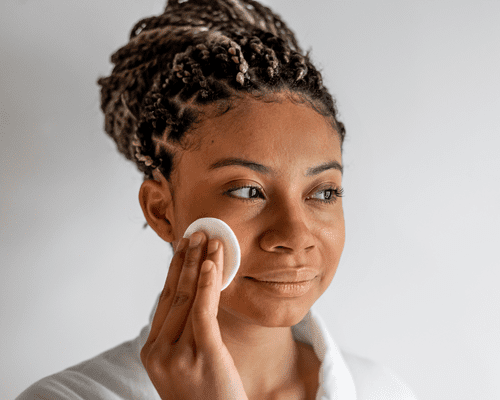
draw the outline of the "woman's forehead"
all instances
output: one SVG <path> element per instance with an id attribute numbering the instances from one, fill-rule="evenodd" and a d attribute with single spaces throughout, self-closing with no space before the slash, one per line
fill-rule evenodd
<path id="1" fill-rule="evenodd" d="M 231 136 L 237 136 L 238 132 L 244 132 L 247 137 L 262 132 L 269 140 L 281 139 L 280 131 L 289 128 L 291 123 L 304 134 L 304 141 L 312 130 L 319 128 L 334 134 L 335 132 L 328 119 L 315 110 L 308 102 L 300 102 L 292 101 L 286 97 L 273 97 L 262 100 L 247 96 L 237 100 L 229 107 L 225 105 L 225 112 L 213 112 L 204 113 L 206 117 L 201 117 L 196 129 L 199 136 L 213 139 Z"/>
<path id="2" fill-rule="evenodd" d="M 302 162 L 310 165 L 310 161 L 335 161 L 341 165 L 341 146 L 339 137 L 327 119 L 306 103 L 298 104 L 287 99 L 277 102 L 265 102 L 253 99 L 245 99 L 228 112 L 214 118 L 207 118 L 200 122 L 193 133 L 200 143 L 182 157 L 193 167 L 197 165 L 197 170 L 212 165 L 215 159 L 220 159 L 224 157 L 238 157 L 244 159 L 260 160 L 272 165 L 274 160 L 281 162 L 293 160 L 298 167 Z"/>

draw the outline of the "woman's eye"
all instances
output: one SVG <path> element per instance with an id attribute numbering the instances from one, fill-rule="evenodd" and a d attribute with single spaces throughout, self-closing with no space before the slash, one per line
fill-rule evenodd
<path id="1" fill-rule="evenodd" d="M 245 201 L 254 201 L 258 198 L 264 198 L 261 191 L 258 187 L 249 185 L 245 186 L 235 187 L 230 189 L 225 192 L 225 194 L 229 194 L 229 196 L 238 198 Z M 331 187 L 327 187 L 316 192 L 315 194 L 324 194 L 324 199 L 315 199 L 324 203 L 331 203 L 336 202 L 337 198 L 342 197 L 344 192 L 342 188 Z M 240 192 L 244 197 L 232 195 L 236 192 Z M 244 196 L 247 195 L 248 197 Z"/>
<path id="2" fill-rule="evenodd" d="M 236 197 L 246 201 L 252 201 L 257 198 L 255 197 L 251 197 L 257 194 L 261 195 L 259 197 L 263 198 L 262 194 L 257 186 L 243 186 L 229 189 L 226 193 L 231 193 L 231 195 L 236 192 L 240 191 L 241 193 L 249 195 L 249 198 L 242 197 L 238 196 L 233 196 Z"/>
<path id="3" fill-rule="evenodd" d="M 324 193 L 325 195 L 325 199 L 317 199 L 320 201 L 327 203 L 331 203 L 335 202 L 338 198 L 343 196 L 344 191 L 343 188 L 329 187 L 322 189 L 315 193 Z"/>

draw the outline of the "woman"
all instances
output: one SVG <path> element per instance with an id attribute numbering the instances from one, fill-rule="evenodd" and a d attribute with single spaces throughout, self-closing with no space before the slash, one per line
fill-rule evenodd
<path id="1" fill-rule="evenodd" d="M 115 67 L 109 77 L 99 79 L 106 132 L 116 141 L 119 151 L 135 163 L 145 176 L 138 197 L 148 224 L 174 251 L 165 285 L 147 325 L 138 338 L 34 384 L 17 399 L 135 399 L 144 398 L 179 399 L 414 399 L 412 393 L 396 378 L 371 362 L 340 352 L 311 306 L 326 291 L 335 274 L 345 241 L 342 201 L 342 145 L 345 134 L 344 125 L 338 120 L 334 100 L 323 85 L 320 73 L 302 52 L 288 26 L 267 8 L 252 0 L 169 1 L 164 14 L 139 21 L 132 30 L 129 43 L 111 56 Z M 219 241 L 209 241 L 201 231 L 183 239 L 187 226 L 202 217 L 216 217 L 227 223 L 237 236 L 241 250 L 241 264 L 235 279 L 221 293 L 224 245 Z"/>

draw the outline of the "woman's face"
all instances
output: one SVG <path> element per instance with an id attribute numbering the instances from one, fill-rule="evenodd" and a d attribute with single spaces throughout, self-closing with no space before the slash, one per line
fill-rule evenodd
<path id="1" fill-rule="evenodd" d="M 179 186 L 175 188 L 175 207 L 172 224 L 175 247 L 189 225 L 198 218 L 213 217 L 221 219 L 231 227 L 238 239 L 241 250 L 241 263 L 237 275 L 228 287 L 221 292 L 220 309 L 248 322 L 264 326 L 291 326 L 299 322 L 332 281 L 344 247 L 345 233 L 342 200 L 334 191 L 342 189 L 341 145 L 338 136 L 326 119 L 306 104 L 295 104 L 283 97 L 281 102 L 266 103 L 246 97 L 236 108 L 221 116 L 202 121 L 194 134 L 201 138 L 201 146 L 195 150 L 184 152 L 178 165 Z M 312 279 L 304 293 L 283 290 L 273 290 L 272 285 L 256 281 L 259 277 L 263 280 L 294 280 Z M 247 161 L 246 165 L 220 161 L 235 158 Z M 329 169 L 317 168 L 329 162 Z M 277 275 L 270 278 L 269 272 Z M 305 275 L 297 274 L 300 269 Z"/>

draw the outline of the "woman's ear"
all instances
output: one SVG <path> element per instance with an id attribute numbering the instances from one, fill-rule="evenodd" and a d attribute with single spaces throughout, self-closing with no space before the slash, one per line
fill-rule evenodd
<path id="1" fill-rule="evenodd" d="M 167 242 L 173 242 L 175 238 L 173 227 L 175 223 L 173 209 L 173 200 L 171 196 L 170 184 L 156 168 L 153 172 L 154 180 L 147 180 L 142 183 L 139 193 L 139 202 L 145 217 L 149 225 L 161 238 Z"/>

